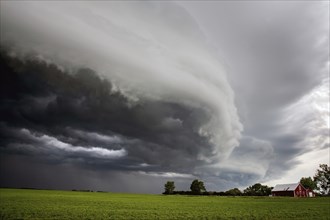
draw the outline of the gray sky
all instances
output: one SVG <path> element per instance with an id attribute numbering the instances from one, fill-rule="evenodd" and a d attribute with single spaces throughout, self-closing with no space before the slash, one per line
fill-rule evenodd
<path id="1" fill-rule="evenodd" d="M 169 2 L 1 2 L 1 67 L 2 71 L 0 120 L 1 140 L 1 186 L 72 189 L 81 188 L 100 190 L 157 193 L 162 192 L 164 183 L 168 180 L 174 180 L 178 190 L 188 190 L 192 180 L 198 178 L 203 180 L 208 190 L 225 190 L 236 187 L 243 188 L 257 182 L 273 185 L 280 183 L 297 182 L 303 176 L 312 176 L 320 163 L 329 163 L 329 2 L 201 2 L 195 1 Z"/>
<path id="2" fill-rule="evenodd" d="M 302 176 L 312 176 L 319 163 L 329 163 L 329 4 L 325 2 L 230 2 L 215 2 L 194 2 L 182 3 L 194 17 L 217 50 L 217 54 L 227 63 L 229 70 L 228 76 L 233 87 L 241 121 L 244 127 L 240 146 L 237 150 L 237 154 L 244 158 L 243 166 L 252 167 L 253 162 L 262 165 L 267 171 L 261 180 L 273 184 L 280 182 L 297 182 Z M 256 153 L 260 158 L 252 158 L 250 147 L 266 151 L 269 155 Z M 236 151 L 231 155 L 235 157 Z"/>

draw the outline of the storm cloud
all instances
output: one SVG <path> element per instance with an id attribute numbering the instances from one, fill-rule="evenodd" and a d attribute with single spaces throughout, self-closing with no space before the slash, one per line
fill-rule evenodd
<path id="1" fill-rule="evenodd" d="M 200 135 L 200 127 L 210 119 L 211 115 L 201 109 L 171 102 L 151 100 L 144 100 L 133 103 L 118 91 L 113 91 L 110 81 L 100 79 L 91 69 L 79 69 L 76 73 L 71 75 L 62 71 L 52 64 L 48 65 L 44 61 L 28 60 L 22 61 L 8 57 L 3 57 L 2 92 L 2 127 L 6 149 L 32 153 L 46 155 L 63 154 L 61 159 L 68 157 L 88 157 L 100 159 L 108 159 L 124 157 L 124 161 L 114 165 L 116 169 L 120 167 L 128 169 L 148 169 L 152 167 L 162 169 L 191 171 L 199 162 L 203 164 L 203 159 L 199 159 L 203 154 L 205 158 L 214 155 L 214 147 L 207 137 Z M 148 164 L 148 166 L 138 166 L 142 164 Z M 109 163 L 104 160 L 105 166 Z M 100 164 L 101 160 L 94 163 Z M 113 167 L 108 165 L 109 170 Z"/>
<path id="2" fill-rule="evenodd" d="M 0 102 L 1 168 L 2 186 L 53 188 L 69 189 L 78 188 L 135 192 L 161 192 L 164 181 L 175 180 L 178 189 L 187 190 L 192 179 L 202 178 L 208 190 L 223 190 L 235 187 L 244 187 L 257 181 L 272 182 L 304 162 L 304 157 L 312 153 L 327 151 L 329 147 L 329 107 L 328 50 L 324 49 L 328 42 L 328 14 L 324 8 L 328 4 L 312 3 L 298 3 L 186 2 L 63 2 L 3 1 L 1 5 L 1 97 Z"/>
<path id="3" fill-rule="evenodd" d="M 329 163 L 329 32 L 329 4 L 325 2 L 291 2 L 274 1 L 270 2 L 201 2 L 181 3 L 194 17 L 207 36 L 214 44 L 219 55 L 225 60 L 230 72 L 228 76 L 236 96 L 236 102 L 241 121 L 244 126 L 244 130 L 239 148 L 235 148 L 229 159 L 233 160 L 233 165 L 228 161 L 224 164 L 243 176 L 246 172 L 246 185 L 258 181 L 264 181 L 272 185 L 285 182 L 297 182 L 303 176 L 312 176 L 319 163 Z M 243 172 L 241 167 L 255 167 L 254 176 L 251 181 L 251 171 Z M 252 151 L 262 145 L 260 154 Z M 265 156 L 261 152 L 268 152 Z"/>
<path id="4" fill-rule="evenodd" d="M 233 148 L 238 146 L 242 126 L 239 121 L 234 103 L 234 94 L 228 82 L 225 71 L 204 42 L 202 34 L 190 16 L 181 8 L 171 4 L 99 2 L 55 2 L 47 3 L 25 2 L 3 2 L 1 6 L 2 84 L 1 110 L 2 152 L 8 153 L 26 154 L 52 161 L 75 161 L 79 167 L 89 165 L 91 169 L 134 171 L 142 175 L 192 178 L 196 167 L 206 164 L 211 164 L 228 157 Z"/>

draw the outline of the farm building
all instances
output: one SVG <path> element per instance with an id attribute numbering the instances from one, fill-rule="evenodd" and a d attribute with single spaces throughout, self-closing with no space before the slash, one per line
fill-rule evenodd
<path id="1" fill-rule="evenodd" d="M 305 188 L 299 183 L 294 183 L 292 184 L 279 184 L 275 186 L 271 193 L 272 193 L 272 196 L 281 196 L 298 197 L 314 197 L 315 195 L 313 191 Z"/>

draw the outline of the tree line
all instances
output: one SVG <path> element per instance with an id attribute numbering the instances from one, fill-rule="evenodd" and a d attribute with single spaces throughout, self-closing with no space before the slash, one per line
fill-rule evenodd
<path id="1" fill-rule="evenodd" d="M 204 185 L 203 181 L 201 181 L 197 179 L 196 179 L 194 180 L 193 180 L 190 187 L 190 191 L 175 191 L 175 186 L 174 181 L 167 181 L 164 187 L 165 190 L 163 194 L 167 194 L 165 195 L 171 194 L 176 195 L 174 194 L 185 195 L 207 195 L 228 196 L 267 196 L 271 193 L 272 187 L 268 187 L 267 185 L 263 185 L 259 183 L 257 183 L 253 185 L 248 187 L 243 191 L 242 191 L 237 188 L 229 189 L 231 190 L 217 192 L 213 191 L 207 191 Z"/>
<path id="2" fill-rule="evenodd" d="M 257 183 L 253 185 L 248 187 L 242 191 L 237 188 L 230 189 L 226 191 L 217 192 L 211 191 L 207 191 L 204 185 L 204 182 L 197 179 L 192 181 L 190 187 L 190 191 L 175 191 L 175 185 L 174 181 L 167 181 L 164 187 L 165 191 L 162 193 L 166 195 L 172 194 L 175 195 L 175 194 L 184 195 L 207 195 L 230 196 L 269 196 L 273 188 L 266 185 L 262 185 L 261 183 Z M 320 164 L 313 178 L 309 177 L 301 177 L 300 183 L 306 188 L 310 189 L 314 191 L 319 195 L 330 195 L 330 170 L 328 165 L 324 164 Z"/>

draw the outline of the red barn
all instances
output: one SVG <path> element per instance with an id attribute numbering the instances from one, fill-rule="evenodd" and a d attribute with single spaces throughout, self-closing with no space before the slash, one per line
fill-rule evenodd
<path id="1" fill-rule="evenodd" d="M 311 191 L 306 189 L 299 183 L 295 183 L 291 184 L 279 184 L 275 186 L 271 193 L 272 193 L 272 196 L 280 196 L 299 197 L 309 197 Z"/>

